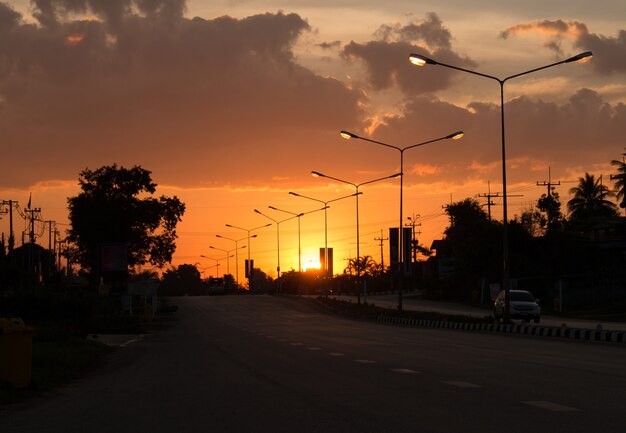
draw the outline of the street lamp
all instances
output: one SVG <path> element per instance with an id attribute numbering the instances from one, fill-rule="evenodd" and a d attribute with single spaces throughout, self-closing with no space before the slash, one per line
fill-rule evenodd
<path id="1" fill-rule="evenodd" d="M 325 277 L 328 277 L 329 266 L 328 263 L 329 258 L 328 253 L 328 245 L 327 214 L 328 204 L 336 201 L 355 196 L 357 194 L 362 194 L 362 192 L 357 193 L 344 196 L 330 200 L 326 201 L 321 200 L 293 192 L 288 193 L 292 195 L 321 203 L 323 203 L 325 207 L 324 208 L 325 230 L 324 231 L 325 235 L 325 239 L 324 246 L 325 244 L 324 267 L 324 273 Z"/>
<path id="2" fill-rule="evenodd" d="M 209 248 L 224 252 L 227 254 L 227 274 L 231 275 L 230 274 L 229 266 L 229 262 L 228 258 L 234 256 L 230 254 L 236 249 L 232 249 L 228 250 L 215 247 L 210 245 Z M 245 246 L 242 246 L 237 249 L 242 249 L 247 247 Z"/>
<path id="3" fill-rule="evenodd" d="M 247 238 L 237 239 L 235 239 L 216 234 L 216 237 L 228 240 L 235 242 L 235 253 L 236 265 L 236 283 L 237 287 L 239 286 L 238 279 L 238 252 L 239 248 L 238 246 L 238 242 L 243 240 Z"/>
<path id="4" fill-rule="evenodd" d="M 403 292 L 402 275 L 404 269 L 403 244 L 403 235 L 402 231 L 403 223 L 403 179 L 404 173 L 403 164 L 405 151 L 431 143 L 443 140 L 451 139 L 456 140 L 463 137 L 463 131 L 457 131 L 451 134 L 441 137 L 423 142 L 407 146 L 402 148 L 382 142 L 362 137 L 348 131 L 342 130 L 339 135 L 346 139 L 359 139 L 397 150 L 400 154 L 400 207 L 398 241 L 399 252 L 398 255 L 398 280 L 399 284 L 398 293 L 398 310 L 402 311 Z"/>
<path id="5" fill-rule="evenodd" d="M 303 213 L 296 213 L 289 211 L 277 208 L 273 206 L 268 206 L 270 209 L 290 214 L 296 217 L 298 221 L 298 252 L 299 272 L 302 272 L 301 261 L 301 236 L 300 219 L 303 215 L 308 214 L 327 209 L 327 205 L 326 207 L 310 211 Z"/>
<path id="6" fill-rule="evenodd" d="M 410 54 L 409 61 L 416 66 L 433 65 L 437 65 L 483 77 L 497 81 L 500 86 L 501 135 L 502 182 L 503 190 L 503 282 L 505 293 L 505 308 L 503 316 L 504 321 L 508 322 L 510 320 L 509 285 L 509 257 L 508 234 L 507 192 L 506 179 L 505 121 L 504 120 L 504 85 L 508 80 L 562 64 L 574 62 L 584 63 L 591 59 L 592 55 L 592 51 L 586 51 L 570 58 L 557 62 L 512 75 L 502 79 L 494 76 L 439 62 L 420 54 Z"/>
<path id="7" fill-rule="evenodd" d="M 295 218 L 297 217 L 295 216 L 279 221 L 263 213 L 257 209 L 254 209 L 254 212 L 265 217 L 269 219 L 275 223 L 277 228 L 277 278 L 280 278 L 280 245 L 279 228 L 281 223 Z"/>
<path id="8" fill-rule="evenodd" d="M 359 188 L 364 185 L 369 184 L 388 179 L 399 177 L 403 174 L 401 173 L 397 173 L 387 176 L 371 180 L 357 184 L 341 179 L 326 175 L 317 171 L 311 171 L 312 176 L 317 177 L 322 177 L 330 179 L 353 186 L 355 189 L 355 194 L 353 194 L 356 198 L 356 237 L 357 255 L 355 264 L 357 275 L 357 284 L 360 284 L 360 243 L 359 220 Z"/>
<path id="9" fill-rule="evenodd" d="M 227 259 L 227 268 L 228 268 L 229 257 L 233 257 L 233 255 L 228 255 L 224 257 L 218 258 L 209 257 L 204 255 L 200 255 L 200 257 L 216 261 L 216 265 L 215 265 L 212 267 L 217 267 L 216 273 L 217 272 L 216 276 L 219 277 L 219 268 L 220 264 L 219 262 L 224 259 Z"/>
<path id="10" fill-rule="evenodd" d="M 271 223 L 257 227 L 251 229 L 247 229 L 236 226 L 229 224 L 225 224 L 226 227 L 232 228 L 240 230 L 247 232 L 248 264 L 246 268 L 246 276 L 249 281 L 249 289 L 251 289 L 250 284 L 250 280 L 252 275 L 253 267 L 251 263 L 251 259 L 250 238 L 252 237 L 256 237 L 256 235 L 250 237 L 250 234 L 252 231 L 271 226 Z"/>

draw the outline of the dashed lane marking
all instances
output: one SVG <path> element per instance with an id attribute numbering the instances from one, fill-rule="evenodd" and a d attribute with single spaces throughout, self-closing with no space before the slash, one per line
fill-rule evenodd
<path id="1" fill-rule="evenodd" d="M 475 384 L 471 383 L 462 381 L 445 381 L 444 383 L 449 384 L 447 385 L 455 386 L 461 388 L 479 388 L 482 386 Z"/>
<path id="2" fill-rule="evenodd" d="M 336 352 L 332 352 L 328 353 L 328 355 L 336 357 L 341 357 L 345 356 L 345 354 Z"/>
<path id="3" fill-rule="evenodd" d="M 566 412 L 579 411 L 579 409 L 574 408 L 556 403 L 548 401 L 522 401 L 522 403 L 539 408 L 551 411 L 560 412 Z"/>
<path id="4" fill-rule="evenodd" d="M 304 343 L 296 342 L 291 342 L 293 343 L 289 343 L 293 346 L 302 346 L 303 344 Z"/>
<path id="5" fill-rule="evenodd" d="M 313 351 L 317 351 L 321 350 L 321 348 L 317 347 L 307 347 L 308 350 Z"/>
<path id="6" fill-rule="evenodd" d="M 355 363 L 356 362 L 363 364 L 375 364 L 376 362 L 376 361 L 365 359 L 355 359 Z"/>
<path id="7" fill-rule="evenodd" d="M 416 374 L 417 372 L 417 371 L 410 369 L 402 368 L 398 368 L 396 369 L 391 369 L 391 371 L 402 374 Z"/>

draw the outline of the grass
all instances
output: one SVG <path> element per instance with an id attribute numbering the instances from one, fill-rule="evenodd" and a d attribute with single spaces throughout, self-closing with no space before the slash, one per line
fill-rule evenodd
<path id="1" fill-rule="evenodd" d="M 79 378 L 106 356 L 112 349 L 106 345 L 77 336 L 65 330 L 43 326 L 37 328 L 33 339 L 32 362 L 32 379 L 31 386 L 27 388 L 16 388 L 6 383 L 0 385 L 0 405 L 16 403 L 42 394 Z"/>

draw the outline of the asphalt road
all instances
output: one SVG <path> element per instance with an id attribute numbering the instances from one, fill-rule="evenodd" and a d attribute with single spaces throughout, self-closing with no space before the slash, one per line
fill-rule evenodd
<path id="1" fill-rule="evenodd" d="M 622 345 L 546 339 L 524 336 L 396 327 L 344 319 L 307 306 L 301 300 L 262 296 L 178 298 L 180 324 L 117 349 L 106 366 L 80 382 L 67 387 L 34 404 L 0 412 L 0 432 L 58 433 L 191 432 L 366 432 L 377 433 L 426 432 L 524 432 L 626 432 L 624 410 L 626 399 L 626 347 Z"/>

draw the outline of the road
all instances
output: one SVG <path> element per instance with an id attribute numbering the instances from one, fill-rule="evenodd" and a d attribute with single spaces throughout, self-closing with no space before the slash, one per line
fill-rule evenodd
<path id="1" fill-rule="evenodd" d="M 353 321 L 324 313 L 297 299 L 262 296 L 178 298 L 180 324 L 115 350 L 107 365 L 80 382 L 68 386 L 37 403 L 0 412 L 0 431 L 14 433 L 237 432 L 305 433 L 310 432 L 339 433 L 468 432 L 475 433 L 581 432 L 623 433 L 626 428 L 623 411 L 626 398 L 626 345 L 557 340 L 515 335 L 486 334 L 448 330 L 416 329 Z"/>
<path id="2" fill-rule="evenodd" d="M 403 309 L 407 311 L 420 311 L 439 312 L 448 314 L 461 315 L 480 317 L 491 315 L 492 311 L 487 308 L 469 306 L 464 304 L 448 302 L 425 300 L 418 296 L 408 294 L 403 296 Z M 565 323 L 569 328 L 592 329 L 597 329 L 599 324 L 603 330 L 620 331 L 626 331 L 626 323 L 620 322 L 612 322 L 601 320 L 586 320 L 562 316 L 542 315 L 540 325 L 560 327 Z M 367 297 L 367 302 L 384 308 L 397 309 L 398 301 L 398 294 L 389 294 L 387 295 L 376 295 Z M 357 296 L 340 295 L 333 298 L 357 302 Z M 522 321 L 515 320 L 516 323 L 522 323 Z"/>

